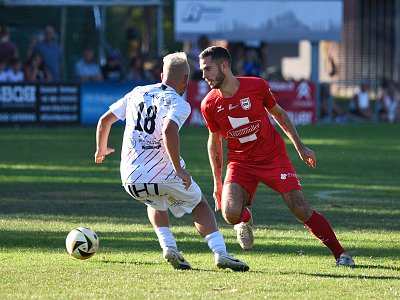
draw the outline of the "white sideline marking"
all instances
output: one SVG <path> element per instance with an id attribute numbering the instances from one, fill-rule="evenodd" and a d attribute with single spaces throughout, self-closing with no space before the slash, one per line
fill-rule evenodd
<path id="1" fill-rule="evenodd" d="M 322 199 L 330 199 L 328 200 L 335 199 L 343 199 L 339 196 L 344 193 L 354 192 L 357 190 L 351 189 L 346 189 L 344 190 L 325 191 L 323 191 L 315 193 L 315 196 Z M 353 198 L 347 197 L 345 198 L 347 199 L 351 199 Z"/>

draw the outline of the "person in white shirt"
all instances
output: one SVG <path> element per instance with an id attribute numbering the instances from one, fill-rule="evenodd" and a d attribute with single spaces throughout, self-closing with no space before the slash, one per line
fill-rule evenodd
<path id="1" fill-rule="evenodd" d="M 103 80 L 102 74 L 101 71 L 99 64 L 94 61 L 94 50 L 92 47 L 88 46 L 83 50 L 83 54 L 82 58 L 75 63 L 75 74 L 77 78 L 81 81 L 99 81 Z"/>
<path id="2" fill-rule="evenodd" d="M 163 250 L 164 259 L 176 269 L 191 269 L 190 265 L 178 250 L 176 241 L 170 229 L 168 210 L 176 217 L 180 217 L 187 213 L 191 213 L 197 230 L 204 239 L 215 256 L 215 264 L 220 268 L 229 268 L 235 271 L 246 271 L 250 269 L 246 264 L 227 253 L 226 246 L 222 235 L 218 230 L 214 213 L 202 193 L 200 188 L 186 169 L 186 165 L 180 154 L 180 146 L 179 131 L 191 112 L 190 106 L 182 97 L 187 87 L 190 70 L 186 54 L 182 52 L 167 55 L 163 59 L 163 70 L 161 75 L 162 83 L 137 87 L 109 107 L 108 111 L 99 118 L 96 133 L 96 144 L 95 163 L 102 163 L 107 155 L 114 153 L 114 149 L 108 147 L 108 138 L 112 124 L 119 120 L 125 120 L 126 124 L 123 140 L 120 167 L 122 183 L 127 193 L 137 200 L 147 205 L 148 217 L 158 237 L 160 245 Z"/>
<path id="3" fill-rule="evenodd" d="M 363 120 L 370 121 L 373 117 L 373 113 L 370 106 L 369 84 L 368 83 L 363 81 L 360 85 L 360 90 L 353 98 L 350 102 L 350 111 L 354 116 L 359 118 Z"/>
<path id="4" fill-rule="evenodd" d="M 24 73 L 21 69 L 21 64 L 19 60 L 19 59 L 16 58 L 12 60 L 11 65 L 11 66 L 7 72 L 6 76 L 8 82 L 23 82 L 24 80 Z"/>

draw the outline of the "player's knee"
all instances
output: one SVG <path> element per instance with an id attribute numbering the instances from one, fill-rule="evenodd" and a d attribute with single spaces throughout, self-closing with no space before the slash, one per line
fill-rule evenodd
<path id="1" fill-rule="evenodd" d="M 312 211 L 309 205 L 302 195 L 303 194 L 299 194 L 297 195 L 293 195 L 290 197 L 285 198 L 285 201 L 287 205 L 297 219 L 303 222 L 307 221 L 311 216 L 312 212 Z"/>
<path id="2" fill-rule="evenodd" d="M 224 219 L 227 223 L 232 225 L 237 224 L 240 218 L 241 214 L 240 212 L 236 212 L 231 210 L 228 210 L 226 209 L 222 211 L 222 215 Z"/>
<path id="3" fill-rule="evenodd" d="M 312 211 L 307 203 L 302 203 L 293 207 L 292 211 L 295 216 L 299 221 L 304 222 L 308 220 L 311 217 Z"/>

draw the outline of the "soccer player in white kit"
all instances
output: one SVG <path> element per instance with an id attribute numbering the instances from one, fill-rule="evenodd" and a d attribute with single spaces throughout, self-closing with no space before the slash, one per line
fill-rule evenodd
<path id="1" fill-rule="evenodd" d="M 108 111 L 99 119 L 96 134 L 96 144 L 95 163 L 102 163 L 107 155 L 113 153 L 114 149 L 108 147 L 108 138 L 112 124 L 119 120 L 126 120 L 122 149 L 120 167 L 122 183 L 127 193 L 137 200 L 147 205 L 148 217 L 156 233 L 163 252 L 164 259 L 176 269 L 191 269 L 190 265 L 178 250 L 176 241 L 170 229 L 168 208 L 175 217 L 180 217 L 187 213 L 191 213 L 197 230 L 204 239 L 215 256 L 215 264 L 220 268 L 227 268 L 237 271 L 246 271 L 250 268 L 243 262 L 228 254 L 222 234 L 218 230 L 214 213 L 202 193 L 199 187 L 186 169 L 186 164 L 180 156 L 180 146 L 179 131 L 190 113 L 191 109 L 189 104 L 182 98 L 187 86 L 190 71 L 185 52 L 180 52 L 167 55 L 163 60 L 163 72 L 161 76 L 162 82 L 157 84 L 136 87 L 122 98 L 110 106 Z"/>

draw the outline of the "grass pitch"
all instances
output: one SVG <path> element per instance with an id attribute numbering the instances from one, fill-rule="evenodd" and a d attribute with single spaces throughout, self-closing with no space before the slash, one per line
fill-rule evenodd
<path id="1" fill-rule="evenodd" d="M 299 223 L 293 218 L 278 195 L 264 186 L 260 186 L 253 203 L 255 246 L 251 251 L 243 251 L 237 243 L 232 227 L 224 223 L 218 212 L 217 219 L 230 252 L 247 262 L 251 269 L 246 273 L 235 273 L 228 270 L 219 270 L 214 266 L 213 256 L 194 228 L 191 216 L 171 220 L 171 226 L 181 251 L 195 269 L 191 271 L 176 271 L 163 261 L 159 244 L 146 216 L 145 207 L 129 197 L 120 185 L 119 170 L 119 158 L 123 127 L 113 127 L 109 146 L 119 149 L 101 165 L 94 165 L 95 128 L 62 128 L 42 129 L 38 128 L 0 129 L 0 299 L 233 299 L 261 299 L 265 298 L 306 299 L 400 299 L 400 293 L 400 151 L 399 126 L 379 124 L 352 125 L 321 125 L 297 127 L 304 142 L 317 153 L 318 166 L 314 171 L 301 162 L 290 143 L 288 150 L 302 183 L 305 195 L 314 208 L 326 216 L 344 247 L 356 255 L 357 269 L 337 268 L 330 252 Z M 181 140 L 182 152 L 189 170 L 211 203 L 212 181 L 206 150 L 207 129 L 199 127 L 183 127 Z M 69 231 L 77 226 L 90 226 L 100 235 L 100 250 L 88 261 L 80 261 L 68 256 L 65 247 L 65 239 Z"/>

